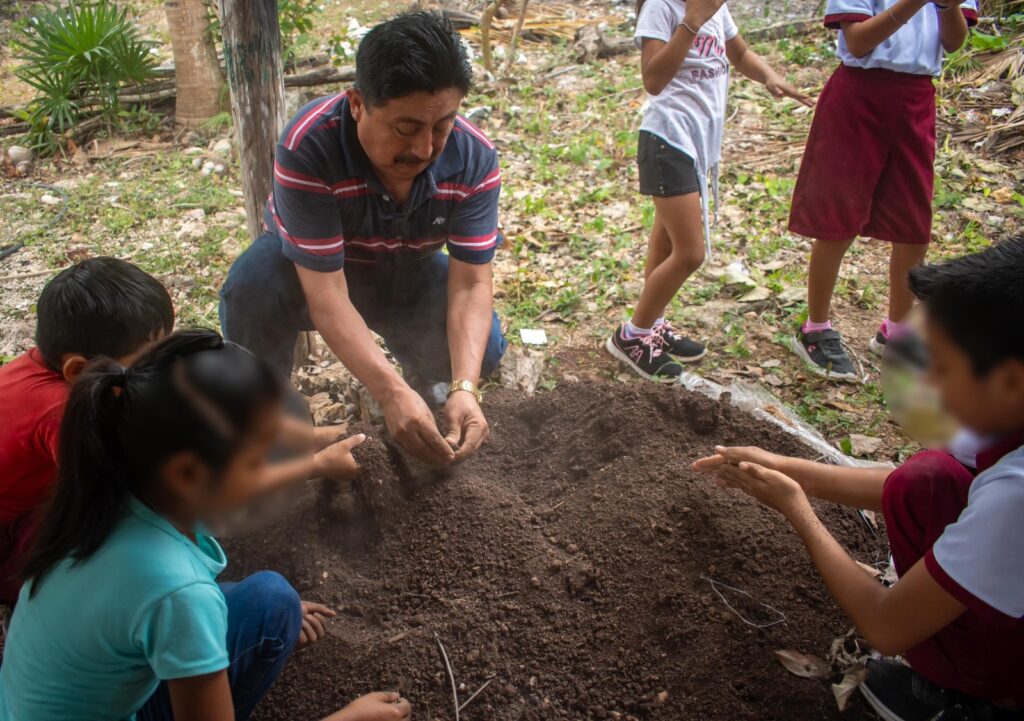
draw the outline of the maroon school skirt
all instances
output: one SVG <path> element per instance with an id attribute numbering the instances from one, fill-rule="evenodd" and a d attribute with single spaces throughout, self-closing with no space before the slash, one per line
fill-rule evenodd
<path id="1" fill-rule="evenodd" d="M 841 241 L 863 236 L 899 243 L 921 244 L 930 242 L 936 130 L 935 90 L 931 77 L 877 69 L 858 69 L 842 65 L 832 75 L 819 97 L 795 189 L 789 223 L 792 232 L 815 239 Z"/>

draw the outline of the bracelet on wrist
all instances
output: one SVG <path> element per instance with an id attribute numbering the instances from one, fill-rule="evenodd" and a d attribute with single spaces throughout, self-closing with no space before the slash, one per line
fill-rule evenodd
<path id="1" fill-rule="evenodd" d="M 889 8 L 888 13 L 891 19 L 899 25 L 903 27 L 906 23 L 898 19 L 891 8 Z"/>
<path id="2" fill-rule="evenodd" d="M 695 37 L 699 35 L 699 29 L 695 29 L 689 24 L 684 20 L 680 22 L 679 26 L 685 29 Z"/>

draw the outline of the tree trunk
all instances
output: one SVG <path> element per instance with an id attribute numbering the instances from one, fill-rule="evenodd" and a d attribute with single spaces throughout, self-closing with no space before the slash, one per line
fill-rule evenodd
<path id="1" fill-rule="evenodd" d="M 285 123 L 285 93 L 280 31 L 275 0 L 220 0 L 222 30 L 225 64 L 230 91 L 235 133 L 240 156 L 244 196 L 249 234 L 254 239 L 262 232 L 262 210 L 272 186 L 273 158 L 276 143 Z"/>
<path id="2" fill-rule="evenodd" d="M 165 0 L 164 5 L 174 52 L 176 92 L 175 125 L 186 127 L 196 127 L 219 113 L 226 107 L 225 84 L 209 29 L 210 21 L 204 0 Z"/>

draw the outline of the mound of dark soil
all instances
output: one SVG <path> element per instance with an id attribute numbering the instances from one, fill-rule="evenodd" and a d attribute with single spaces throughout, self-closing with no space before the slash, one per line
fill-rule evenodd
<path id="1" fill-rule="evenodd" d="M 361 451 L 367 475 L 351 494 L 332 485 L 310 489 L 273 528 L 227 543 L 234 576 L 265 568 L 281 570 L 308 599 L 331 603 L 340 611 L 327 640 L 296 656 L 257 714 L 263 721 L 320 719 L 362 692 L 398 688 L 415 704 L 417 719 L 453 720 L 451 690 L 434 634 L 445 644 L 464 700 L 492 676 L 494 681 L 462 714 L 473 721 L 563 719 L 751 719 L 820 720 L 840 717 L 826 685 L 788 675 L 772 652 L 788 647 L 820 653 L 850 626 L 822 586 L 797 537 L 775 513 L 690 471 L 689 464 L 717 444 L 759 444 L 777 452 L 806 455 L 806 450 L 787 434 L 736 409 L 672 387 L 583 383 L 528 398 L 504 390 L 489 394 L 486 405 L 493 436 L 480 455 L 445 474 L 419 471 L 380 442 Z M 879 542 L 853 511 L 821 506 L 824 521 L 859 559 L 872 562 L 883 554 Z M 723 603 L 723 597 L 752 624 L 766 625 L 784 615 L 786 621 L 760 629 L 747 624 Z M 381 499 L 391 499 L 386 513 L 379 513 Z"/>

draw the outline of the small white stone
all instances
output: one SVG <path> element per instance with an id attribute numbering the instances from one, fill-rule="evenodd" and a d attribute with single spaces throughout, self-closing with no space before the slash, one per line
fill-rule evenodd
<path id="1" fill-rule="evenodd" d="M 16 145 L 12 145 L 7 149 L 7 154 L 10 161 L 16 165 L 22 162 L 30 162 L 34 160 L 34 153 L 31 149 Z"/>
<path id="2" fill-rule="evenodd" d="M 61 198 L 53 195 L 45 194 L 40 197 L 40 202 L 46 205 L 55 206 L 60 204 L 63 202 Z"/>

